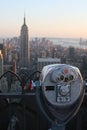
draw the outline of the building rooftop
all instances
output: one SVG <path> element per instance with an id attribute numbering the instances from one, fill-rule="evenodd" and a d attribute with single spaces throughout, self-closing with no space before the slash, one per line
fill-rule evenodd
<path id="1" fill-rule="evenodd" d="M 38 58 L 38 62 L 60 62 L 60 58 Z"/>

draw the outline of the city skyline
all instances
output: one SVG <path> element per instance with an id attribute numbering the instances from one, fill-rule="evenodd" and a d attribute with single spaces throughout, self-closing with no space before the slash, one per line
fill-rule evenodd
<path id="1" fill-rule="evenodd" d="M 12 0 L 14 1 L 8 0 L 4 0 L 0 2 L 1 3 L 0 6 L 0 38 L 4 38 L 8 37 L 19 36 L 20 34 L 20 30 L 22 23 L 24 15 L 25 12 L 26 21 L 27 27 L 28 25 L 30 37 L 67 37 L 78 38 L 82 37 L 83 38 L 87 38 L 87 0 L 65 0 L 67 1 L 61 0 L 62 1 L 54 0 L 56 1 L 50 0 L 43 0 L 45 1 L 37 0 Z"/>

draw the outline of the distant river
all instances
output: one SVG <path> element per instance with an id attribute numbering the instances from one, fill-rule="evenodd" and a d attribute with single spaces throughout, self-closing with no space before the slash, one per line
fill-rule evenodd
<path id="1" fill-rule="evenodd" d="M 87 48 L 87 43 L 86 41 L 85 43 L 86 39 L 82 39 L 78 38 L 80 39 L 72 38 L 48 38 L 49 40 L 53 42 L 53 44 L 60 45 L 65 47 L 69 47 L 72 46 L 76 48 Z"/>

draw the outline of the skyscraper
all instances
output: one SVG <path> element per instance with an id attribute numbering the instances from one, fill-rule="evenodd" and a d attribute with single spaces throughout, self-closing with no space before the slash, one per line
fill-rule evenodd
<path id="1" fill-rule="evenodd" d="M 3 55 L 0 49 L 0 77 L 3 73 Z"/>
<path id="2" fill-rule="evenodd" d="M 21 51 L 20 49 L 20 67 L 24 68 L 22 67 L 28 67 L 29 66 L 30 58 L 30 45 L 28 39 L 28 26 L 27 28 L 25 17 L 24 18 L 24 22 L 21 28 L 21 35 L 20 33 L 21 37 L 20 35 L 21 41 L 20 45 L 21 43 L 20 47 Z"/>

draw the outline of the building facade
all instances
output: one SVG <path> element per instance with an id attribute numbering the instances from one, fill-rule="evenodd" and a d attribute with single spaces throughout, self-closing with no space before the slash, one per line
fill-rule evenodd
<path id="1" fill-rule="evenodd" d="M 44 66 L 51 64 L 56 64 L 61 63 L 61 59 L 59 58 L 38 58 L 37 69 L 37 70 L 41 71 Z"/>
<path id="2" fill-rule="evenodd" d="M 25 17 L 24 18 L 24 22 L 21 28 L 20 41 L 20 67 L 23 68 L 28 67 L 30 62 L 30 46 L 28 38 L 28 28 L 26 24 Z"/>
<path id="3" fill-rule="evenodd" d="M 0 49 L 0 77 L 3 73 L 3 55 Z"/>

